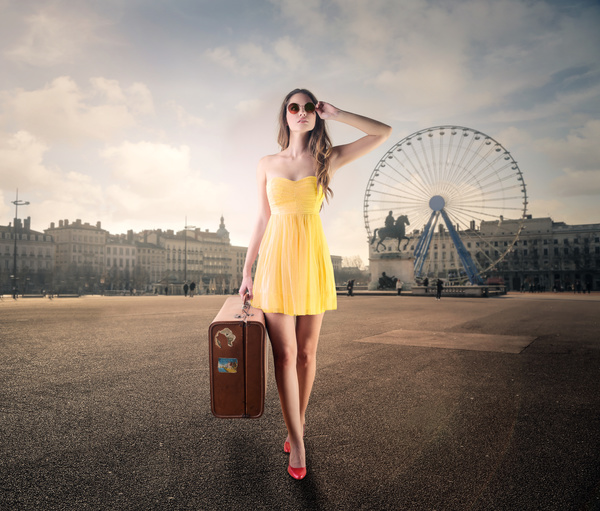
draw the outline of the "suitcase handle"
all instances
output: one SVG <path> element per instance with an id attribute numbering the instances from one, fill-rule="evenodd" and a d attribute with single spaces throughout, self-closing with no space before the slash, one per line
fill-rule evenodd
<path id="1" fill-rule="evenodd" d="M 250 301 L 248 301 L 246 297 L 250 295 L 247 292 L 244 296 L 244 302 L 242 306 L 242 312 L 241 314 L 237 314 L 236 313 L 235 318 L 239 319 L 243 318 L 244 320 L 254 315 L 255 314 L 249 312 L 251 307 Z"/>

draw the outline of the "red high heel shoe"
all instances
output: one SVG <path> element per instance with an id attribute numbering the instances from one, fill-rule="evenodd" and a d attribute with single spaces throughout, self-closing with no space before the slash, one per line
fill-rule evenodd
<path id="1" fill-rule="evenodd" d="M 288 464 L 288 472 L 291 477 L 297 480 L 301 480 L 305 477 L 307 472 L 306 467 L 302 467 L 296 468 L 293 467 Z"/>

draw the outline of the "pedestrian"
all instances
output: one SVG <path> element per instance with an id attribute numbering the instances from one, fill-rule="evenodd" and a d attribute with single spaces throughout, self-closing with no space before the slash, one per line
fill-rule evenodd
<path id="1" fill-rule="evenodd" d="M 188 293 L 189 286 L 188 286 L 187 282 L 186 282 L 183 287 L 184 292 L 184 296 L 187 297 Z"/>
<path id="2" fill-rule="evenodd" d="M 428 293 L 428 289 L 429 281 L 427 277 L 426 276 L 423 282 L 423 286 L 425 287 L 425 293 Z"/>
<path id="3" fill-rule="evenodd" d="M 196 286 L 195 282 L 192 282 L 190 285 L 190 297 L 193 297 L 194 295 L 195 290 Z"/>
<path id="4" fill-rule="evenodd" d="M 444 286 L 443 287 L 443 283 L 441 279 L 437 279 L 436 286 L 436 298 L 437 300 L 441 300 L 442 291 Z"/>
<path id="5" fill-rule="evenodd" d="M 403 283 L 399 278 L 396 282 L 396 287 L 398 296 L 401 296 L 402 286 L 403 288 Z"/>
<path id="6" fill-rule="evenodd" d="M 307 89 L 295 89 L 286 96 L 280 108 L 278 141 L 281 152 L 261 158 L 257 168 L 258 194 L 258 216 L 249 242 L 239 294 L 243 298 L 249 293 L 253 305 L 264 311 L 275 364 L 275 374 L 284 419 L 288 433 L 283 450 L 290 455 L 287 472 L 296 480 L 306 476 L 305 448 L 304 444 L 305 414 L 315 376 L 317 347 L 324 311 L 337 308 L 336 290 L 333 269 L 319 214 L 323 201 L 331 196 L 330 180 L 340 168 L 379 146 L 390 136 L 391 128 L 383 123 L 339 109 L 328 103 L 319 100 Z M 362 130 L 366 135 L 348 144 L 332 147 L 325 120 L 338 122 Z M 260 251 L 253 283 L 251 273 L 253 264 Z"/>
<path id="7" fill-rule="evenodd" d="M 354 279 L 352 279 L 348 281 L 347 286 L 348 296 L 353 296 Z"/>

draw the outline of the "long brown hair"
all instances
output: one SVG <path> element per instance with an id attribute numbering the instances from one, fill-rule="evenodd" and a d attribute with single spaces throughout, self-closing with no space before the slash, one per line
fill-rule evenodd
<path id="1" fill-rule="evenodd" d="M 314 129 L 310 132 L 308 145 L 311 153 L 315 159 L 317 164 L 317 172 L 316 174 L 318 186 L 322 188 L 327 202 L 334 193 L 329 186 L 331 179 L 329 172 L 332 144 L 326 128 L 325 121 L 316 114 L 316 121 Z M 290 130 L 287 122 L 286 115 L 287 107 L 289 99 L 295 94 L 302 93 L 310 97 L 311 101 L 316 105 L 318 101 L 313 93 L 305 89 L 295 89 L 287 94 L 281 106 L 279 117 L 279 124 L 278 143 L 283 151 L 289 146 L 290 136 Z"/>

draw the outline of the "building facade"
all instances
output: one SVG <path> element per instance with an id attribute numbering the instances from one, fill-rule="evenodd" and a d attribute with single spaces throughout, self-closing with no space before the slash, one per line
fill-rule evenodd
<path id="1" fill-rule="evenodd" d="M 472 224 L 470 230 L 458 233 L 472 259 L 484 266 L 487 261 L 498 261 L 485 277 L 500 279 L 506 284 L 509 290 L 568 290 L 587 289 L 600 290 L 600 224 L 569 225 L 563 222 L 556 222 L 549 218 L 535 218 L 528 216 L 524 221 L 504 220 L 500 223 L 482 221 L 478 228 Z M 431 278 L 444 278 L 457 274 L 462 268 L 455 246 L 446 230 L 442 226 L 431 238 L 428 263 L 424 276 Z M 397 241 L 387 242 L 384 254 L 375 254 L 371 245 L 371 255 L 373 259 L 397 256 L 399 260 L 411 258 L 419 236 L 414 236 L 397 252 Z"/>
<path id="2" fill-rule="evenodd" d="M 109 234 L 106 239 L 106 258 L 105 269 L 102 273 L 100 282 L 102 291 L 115 291 L 144 289 L 145 284 L 144 280 L 141 276 L 137 266 L 138 256 L 137 245 L 134 239 L 132 230 L 125 235 L 113 235 Z"/>
<path id="3" fill-rule="evenodd" d="M 14 282 L 19 293 L 38 293 L 42 290 L 49 290 L 52 285 L 55 262 L 55 245 L 50 234 L 35 231 L 31 229 L 31 217 L 24 220 L 15 219 L 13 224 L 6 226 L 0 226 L 0 294 L 11 294 Z M 16 263 L 16 281 L 12 278 L 15 273 L 15 261 Z M 15 257 L 15 237 L 16 241 L 16 260 Z"/>
<path id="4" fill-rule="evenodd" d="M 106 264 L 105 255 L 108 232 L 102 228 L 100 221 L 93 225 L 84 223 L 78 218 L 74 223 L 67 219 L 58 221 L 58 227 L 53 221 L 45 233 L 53 237 L 56 253 L 54 283 L 53 291 L 58 292 L 97 292 L 100 288 L 100 281 L 105 272 Z"/>
<path id="5" fill-rule="evenodd" d="M 139 233 L 113 234 L 102 228 L 101 223 L 91 224 L 78 219 L 72 222 L 67 219 L 52 222 L 44 233 L 31 230 L 29 217 L 23 224 L 17 219 L 17 272 L 19 293 L 38 292 L 43 289 L 57 293 L 97 293 L 116 294 L 136 292 L 168 294 L 182 294 L 184 284 L 195 282 L 198 294 L 235 294 L 241 285 L 247 247 L 233 246 L 222 216 L 216 233 L 198 228 L 190 228 L 180 231 L 146 230 Z M 5 295 L 12 291 L 15 227 L 11 225 L 4 227 L 0 226 L 0 284 Z M 334 268 L 341 267 L 342 257 L 332 256 Z M 255 274 L 256 260 L 251 271 Z"/>

